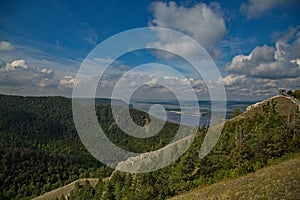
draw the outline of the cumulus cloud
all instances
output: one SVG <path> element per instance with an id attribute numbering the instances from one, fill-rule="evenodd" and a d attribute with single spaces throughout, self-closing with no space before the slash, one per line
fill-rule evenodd
<path id="1" fill-rule="evenodd" d="M 0 51 L 11 51 L 15 49 L 15 47 L 10 43 L 6 41 L 0 41 Z"/>
<path id="2" fill-rule="evenodd" d="M 128 95 L 128 90 L 134 90 L 135 88 L 139 88 L 136 94 L 135 93 L 135 98 L 167 98 L 172 96 L 172 92 L 168 88 L 176 88 L 178 92 L 184 93 L 187 89 L 187 85 L 192 86 L 188 89 L 197 94 L 207 94 L 207 88 L 205 82 L 202 80 L 192 78 L 180 77 L 171 75 L 161 72 L 161 74 L 153 74 L 141 71 L 126 74 L 123 78 L 121 74 L 105 74 L 101 79 L 98 86 L 97 94 L 101 96 L 111 96 L 113 90 L 118 91 L 116 94 L 120 97 Z"/>
<path id="3" fill-rule="evenodd" d="M 243 55 L 243 54 L 235 56 L 230 63 L 228 63 L 225 69 L 228 73 L 228 75 L 220 79 L 226 86 L 226 90 L 230 95 L 245 96 L 261 96 L 265 99 L 265 96 L 271 96 L 277 93 L 277 88 L 296 89 L 300 87 L 300 54 L 299 56 L 300 47 L 299 43 L 300 39 L 299 28 L 291 28 L 282 34 L 277 34 L 277 40 L 274 46 L 267 46 L 267 45 L 255 47 L 248 55 Z"/>
<path id="4" fill-rule="evenodd" d="M 61 87 L 68 88 L 72 88 L 75 83 L 78 83 L 78 80 L 77 80 L 71 76 L 64 76 L 63 79 L 60 80 L 59 85 Z"/>
<path id="5" fill-rule="evenodd" d="M 11 91 L 13 90 L 17 90 L 21 88 L 23 89 L 25 88 L 29 90 L 33 90 L 37 88 L 41 88 L 52 85 L 53 84 L 53 80 L 54 74 L 53 70 L 45 68 L 41 68 L 33 66 L 29 66 L 24 59 L 19 59 L 19 60 L 15 60 L 9 63 L 5 63 L 4 61 L 1 62 L 0 69 L 0 83 L 1 87 L 3 87 L 7 88 Z"/>
<path id="6" fill-rule="evenodd" d="M 245 77 L 245 75 L 237 75 L 232 74 L 228 75 L 220 79 L 224 84 L 224 85 L 229 86 L 238 84 L 243 83 L 243 81 Z"/>
<path id="7" fill-rule="evenodd" d="M 193 56 L 191 57 L 196 57 L 201 56 L 196 54 L 197 47 L 195 43 L 191 43 L 189 38 L 186 36 L 179 37 L 163 31 L 157 33 L 160 40 L 159 42 L 155 42 L 149 43 L 147 47 L 149 48 L 162 49 L 166 49 L 167 51 L 174 52 L 178 52 L 182 55 Z M 166 52 L 158 51 L 154 51 L 158 57 L 166 58 L 167 59 L 172 58 L 176 55 Z"/>
<path id="8" fill-rule="evenodd" d="M 268 11 L 276 7 L 282 6 L 294 1 L 294 0 L 253 0 L 249 0 L 249 2 L 247 3 L 242 3 L 241 7 L 240 8 L 241 13 L 247 16 L 247 18 L 258 18 L 260 17 Z"/>
<path id="9" fill-rule="evenodd" d="M 19 60 L 15 60 L 10 63 L 2 64 L 3 66 L 1 69 L 0 67 L 0 71 L 3 71 L 16 70 L 16 68 L 20 68 L 27 69 L 28 67 L 28 66 L 25 61 L 26 60 L 21 59 Z M 3 60 L 2 62 L 4 63 Z"/>
<path id="10" fill-rule="evenodd" d="M 233 58 L 231 62 L 226 66 L 225 70 L 231 73 L 241 75 L 245 75 L 249 77 L 264 78 L 274 79 L 291 78 L 300 77 L 300 66 L 297 60 L 299 59 L 295 53 L 295 52 L 299 52 L 300 48 L 294 52 L 295 44 L 288 44 L 285 40 L 280 40 L 276 42 L 275 47 L 265 45 L 255 47 L 249 55 L 238 55 Z M 296 35 L 299 37 L 300 35 Z M 299 39 L 297 38 L 296 41 Z"/>
<path id="11" fill-rule="evenodd" d="M 244 75 L 234 75 L 230 74 L 219 80 L 224 82 L 224 84 L 226 88 L 227 95 L 231 97 L 236 96 L 242 97 L 242 96 L 251 98 L 256 97 L 266 98 L 268 96 L 272 96 L 276 94 L 277 94 L 277 89 L 282 87 L 285 88 L 294 89 L 299 88 L 300 78 L 300 77 L 291 78 L 283 79 L 272 79 L 256 78 L 248 77 Z"/>
<path id="12" fill-rule="evenodd" d="M 169 28 L 186 34 L 194 39 L 206 48 L 214 46 L 222 39 L 226 32 L 226 26 L 219 4 L 215 3 L 208 5 L 202 3 L 198 3 L 190 7 L 179 5 L 172 1 L 168 2 L 158 2 L 160 1 L 151 3 L 149 8 L 152 13 L 153 17 L 149 22 L 149 26 Z M 148 44 L 148 48 L 164 49 L 171 51 L 175 50 L 180 51 L 185 55 L 197 58 L 202 55 L 196 55 L 195 44 L 192 44 L 187 37 L 175 35 L 171 33 L 163 31 L 158 31 L 157 34 L 159 40 L 160 41 Z M 175 56 L 175 55 L 162 52 L 155 52 L 154 50 L 155 55 L 161 58 L 169 59 Z M 211 52 L 211 56 L 218 57 L 223 52 L 215 48 L 211 48 L 215 50 Z"/>
<path id="13" fill-rule="evenodd" d="M 155 26 L 168 28 L 180 31 L 187 34 L 192 37 L 196 40 L 201 44 L 205 46 L 209 45 L 214 44 L 222 39 L 226 31 L 225 21 L 222 17 L 220 13 L 219 4 L 212 4 L 209 6 L 205 5 L 207 4 L 199 3 L 191 7 L 178 6 L 175 2 L 171 1 L 169 3 L 161 2 L 155 2 L 150 5 L 150 10 L 153 15 L 153 19 L 149 22 L 150 26 Z"/>
<path id="14" fill-rule="evenodd" d="M 53 70 L 45 68 L 44 68 L 39 71 L 46 74 L 50 74 L 54 71 Z"/>

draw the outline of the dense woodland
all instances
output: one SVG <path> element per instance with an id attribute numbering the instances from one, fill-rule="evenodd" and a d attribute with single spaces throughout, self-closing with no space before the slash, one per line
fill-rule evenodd
<path id="1" fill-rule="evenodd" d="M 21 97 L 0 95 L 0 155 L 1 167 L 0 171 L 1 199 L 27 199 L 63 185 L 82 177 L 95 177 L 100 179 L 98 183 L 94 188 L 87 183 L 82 186 L 78 184 L 69 199 L 165 199 L 198 186 L 213 183 L 229 177 L 237 177 L 264 167 L 274 160 L 300 151 L 300 114 L 298 109 L 290 110 L 288 115 L 277 111 L 278 106 L 276 101 L 269 102 L 263 106 L 261 111 L 252 116 L 226 122 L 223 132 L 217 144 L 211 153 L 203 159 L 199 159 L 199 150 L 206 133 L 207 127 L 203 126 L 198 131 L 197 136 L 187 152 L 178 160 L 171 165 L 155 172 L 140 174 L 134 174 L 115 172 L 111 175 L 113 170 L 104 166 L 90 155 L 81 143 L 73 125 L 71 106 L 71 100 L 60 97 Z M 125 134 L 115 126 L 109 105 L 100 104 L 96 106 L 100 124 L 112 142 L 123 148 L 133 151 L 142 152 L 161 148 L 171 140 L 179 126 L 168 122 L 160 133 L 153 137 L 145 139 L 134 138 Z M 142 112 L 131 109 L 131 115 L 137 124 L 144 125 L 148 119 L 148 115 Z M 237 111 L 235 115 L 241 114 Z"/>
<path id="2" fill-rule="evenodd" d="M 86 176 L 86 172 L 90 169 L 94 172 L 102 165 L 97 160 L 92 158 L 84 148 L 76 134 L 72 121 L 72 114 L 70 109 L 71 103 L 69 100 L 59 97 L 43 97 L 39 98 L 35 97 L 17 97 L 0 95 L 0 159 L 1 161 L 0 178 L 1 191 L 0 195 L 2 199 L 21 199 L 25 197 L 35 196 L 75 180 L 82 176 Z"/>
<path id="3" fill-rule="evenodd" d="M 276 108 L 278 107 L 276 100 L 269 102 L 262 106 L 261 111 L 254 114 L 248 117 L 244 117 L 237 120 L 231 120 L 226 123 L 221 136 L 217 144 L 211 153 L 203 159 L 199 159 L 199 150 L 206 132 L 206 128 L 202 127 L 198 132 L 197 136 L 187 152 L 177 161 L 165 168 L 154 172 L 141 174 L 131 174 L 120 172 L 113 173 L 112 177 L 108 180 L 99 180 L 98 185 L 94 188 L 87 183 L 83 186 L 76 189 L 70 197 L 70 199 L 102 199 L 109 200 L 114 199 L 118 200 L 123 199 L 165 199 L 189 190 L 198 186 L 211 184 L 225 179 L 238 177 L 257 170 L 266 166 L 280 158 L 295 154 L 300 151 L 300 114 L 297 106 L 285 113 L 279 113 Z M 238 111 L 234 114 L 240 114 Z"/>
<path id="4" fill-rule="evenodd" d="M 94 158 L 90 154 L 82 144 L 76 132 L 72 116 L 72 103 L 70 99 L 59 97 L 25 97 L 0 95 L 0 160 L 1 164 L 0 169 L 0 195 L 1 199 L 21 199 L 27 197 L 37 196 L 41 194 L 64 185 L 79 178 L 88 177 L 97 177 L 101 178 L 109 176 L 113 170 L 104 166 Z M 114 143 L 121 147 L 131 151 L 140 152 L 161 148 L 170 140 L 177 129 L 177 125 L 167 123 L 160 133 L 153 137 L 145 140 L 132 137 L 123 133 L 118 127 L 113 125 L 114 121 L 109 104 L 97 104 L 96 109 L 100 124 L 107 135 Z M 148 115 L 137 110 L 131 109 L 130 113 L 132 117 L 137 124 L 142 125 L 146 122 Z"/>

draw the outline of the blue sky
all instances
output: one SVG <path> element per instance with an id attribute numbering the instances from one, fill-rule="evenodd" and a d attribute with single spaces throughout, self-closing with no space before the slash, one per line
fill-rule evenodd
<path id="1" fill-rule="evenodd" d="M 276 94 L 276 89 L 282 87 L 292 90 L 300 88 L 300 7 L 297 0 L 273 0 L 263 1 L 255 0 L 239 1 L 235 0 L 227 1 L 152 1 L 140 0 L 124 1 L 118 0 L 104 1 L 10 1 L 3 0 L 0 4 L 0 93 L 28 95 L 57 95 L 70 96 L 72 92 L 72 87 L 76 80 L 76 73 L 82 62 L 89 52 L 101 42 L 118 33 L 135 28 L 152 26 L 170 28 L 184 33 L 192 37 L 204 47 L 214 60 L 223 76 L 219 80 L 224 82 L 228 98 L 237 100 L 252 99 L 262 99 Z M 116 68 L 129 69 L 135 65 L 153 61 L 169 64 L 181 63 L 177 59 L 160 56 L 147 51 L 141 51 L 124 57 L 114 63 Z M 205 87 L 182 66 L 181 73 L 190 80 L 190 84 L 200 93 L 206 93 Z M 117 76 L 113 73 L 108 73 L 106 83 L 110 80 L 114 82 Z M 180 44 L 171 41 L 172 45 L 181 48 Z"/>

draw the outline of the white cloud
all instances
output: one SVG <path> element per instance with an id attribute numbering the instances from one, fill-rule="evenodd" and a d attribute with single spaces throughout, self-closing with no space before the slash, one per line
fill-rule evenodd
<path id="1" fill-rule="evenodd" d="M 196 79 L 183 77 L 178 77 L 171 75 L 166 75 L 166 73 L 161 72 L 161 74 L 152 74 L 142 71 L 129 73 L 120 80 L 120 76 L 115 74 L 106 74 L 101 80 L 98 85 L 97 94 L 100 94 L 100 97 L 106 95 L 112 92 L 112 90 L 116 89 L 116 83 L 118 86 L 118 91 L 117 95 L 122 96 L 122 95 L 126 96 L 128 94 L 127 90 L 130 90 L 137 87 L 142 83 L 143 86 L 138 89 L 136 95 L 135 93 L 135 98 L 141 98 L 139 99 L 148 98 L 155 98 L 159 99 L 172 97 L 171 90 L 166 87 L 175 88 L 181 93 L 187 92 L 187 85 L 192 86 L 188 89 L 193 89 L 195 93 L 200 95 L 207 94 L 207 89 L 206 85 L 203 80 Z M 163 85 L 168 86 L 164 87 Z"/>
<path id="2" fill-rule="evenodd" d="M 15 49 L 15 48 L 11 43 L 4 41 L 0 41 L 0 51 L 11 51 Z"/>
<path id="3" fill-rule="evenodd" d="M 64 76 L 64 78 L 60 80 L 59 85 L 59 86 L 67 88 L 72 88 L 74 84 L 80 82 L 71 76 Z"/>
<path id="4" fill-rule="evenodd" d="M 249 0 L 249 2 L 247 3 L 242 3 L 241 7 L 240 8 L 241 13 L 247 16 L 247 18 L 258 18 L 260 17 L 268 11 L 276 7 L 283 6 L 293 1 L 294 0 Z"/>
<path id="5" fill-rule="evenodd" d="M 242 83 L 245 77 L 245 75 L 238 75 L 230 74 L 232 75 L 228 75 L 223 78 L 221 78 L 221 82 L 222 80 L 224 84 L 226 86 L 236 85 L 234 84 L 240 83 L 238 84 Z"/>
<path id="6" fill-rule="evenodd" d="M 265 45 L 261 47 L 255 47 L 249 55 L 238 55 L 233 58 L 231 62 L 226 66 L 225 70 L 231 73 L 241 75 L 245 75 L 249 77 L 264 78 L 274 79 L 291 78 L 300 77 L 300 68 L 296 61 L 298 58 L 295 57 L 289 49 L 290 45 L 282 41 L 278 41 L 275 48 L 270 46 Z"/>
<path id="7" fill-rule="evenodd" d="M 296 63 L 299 67 L 300 65 L 300 59 L 295 59 L 290 61 L 293 63 Z"/>
<path id="8" fill-rule="evenodd" d="M 15 60 L 10 63 L 5 64 L 4 67 L 0 68 L 0 71 L 3 71 L 16 70 L 16 68 L 20 68 L 27 69 L 28 67 L 28 66 L 25 61 L 26 60 L 21 59 L 19 60 Z"/>
<path id="9" fill-rule="evenodd" d="M 277 94 L 277 88 L 285 88 L 289 90 L 293 90 L 300 87 L 300 56 L 298 52 L 300 51 L 300 46 L 298 43 L 300 36 L 299 29 L 291 28 L 278 37 L 274 47 L 265 45 L 256 47 L 247 55 L 238 55 L 234 57 L 230 63 L 228 63 L 225 69 L 229 74 L 221 79 L 225 85 L 228 96 L 242 97 L 242 96 L 251 98 L 251 97 L 255 96 L 263 98 Z"/>
<path id="10" fill-rule="evenodd" d="M 29 68 L 28 67 L 25 61 L 26 60 L 20 59 L 22 60 L 17 60 L 13 61 L 10 65 L 13 67 L 21 67 L 25 69 Z"/>
<path id="11" fill-rule="evenodd" d="M 18 59 L 20 60 L 15 60 L 10 63 L 6 63 L 1 61 L 0 73 L 0 91 L 7 93 L 7 91 L 2 91 L 1 89 L 6 88 L 10 92 L 15 93 L 20 90 L 29 92 L 34 91 L 38 88 L 41 87 L 53 86 L 54 82 L 53 83 L 54 74 L 53 70 L 45 68 L 42 69 L 38 67 L 28 65 L 24 59 Z"/>
<path id="12" fill-rule="evenodd" d="M 257 78 L 248 77 L 243 75 L 229 75 L 222 78 L 223 83 L 224 83 L 226 88 L 227 96 L 231 97 L 238 97 L 239 99 L 242 97 L 249 97 L 247 98 L 251 99 L 254 97 L 262 98 L 263 99 L 267 97 L 276 95 L 278 93 L 277 90 L 279 88 L 285 88 L 289 90 L 291 90 L 299 88 L 300 84 L 300 77 L 273 80 L 269 79 Z"/>
<path id="13" fill-rule="evenodd" d="M 149 8 L 153 15 L 153 17 L 149 22 L 149 26 L 163 27 L 172 29 L 183 33 L 189 36 L 177 34 L 162 30 L 157 32 L 158 42 L 149 43 L 147 47 L 158 49 L 165 49 L 171 52 L 178 52 L 185 57 L 198 58 L 202 56 L 197 54 L 196 48 L 198 47 L 195 43 L 191 42 L 188 36 L 192 37 L 196 41 L 210 51 L 210 55 L 215 58 L 220 56 L 223 52 L 215 46 L 218 42 L 222 40 L 226 32 L 226 25 L 220 7 L 218 3 L 212 3 L 209 5 L 202 3 L 198 3 L 190 7 L 186 7 L 182 5 L 177 5 L 175 2 L 171 1 L 167 3 L 163 2 L 155 2 L 151 4 Z M 153 51 L 158 58 L 168 59 L 176 57 L 176 55 L 159 51 Z"/>
<path id="14" fill-rule="evenodd" d="M 159 2 L 155 2 L 150 5 L 150 10 L 153 14 L 153 19 L 148 23 L 152 26 L 155 26 L 168 28 L 180 31 L 187 34 L 192 37 L 196 40 L 202 45 L 206 46 L 214 44 L 222 39 L 226 31 L 225 22 L 221 15 L 219 11 L 218 4 L 207 6 L 206 4 L 200 3 L 197 4 L 192 7 L 185 7 L 177 5 L 175 2 L 171 1 L 169 3 Z"/>
<path id="15" fill-rule="evenodd" d="M 53 70 L 45 68 L 44 68 L 39 71 L 46 74 L 50 74 L 54 71 Z"/>
<path id="16" fill-rule="evenodd" d="M 196 43 L 191 43 L 189 38 L 186 37 L 188 36 L 180 36 L 169 34 L 166 36 L 167 32 L 166 34 L 163 30 L 162 32 L 158 32 L 158 36 L 161 40 L 158 42 L 149 43 L 147 47 L 149 48 L 162 49 L 166 49 L 167 51 L 174 52 L 178 52 L 182 55 L 186 55 L 194 57 L 202 56 L 196 54 L 198 47 L 194 44 Z M 155 54 L 159 57 L 161 57 L 167 59 L 174 57 L 175 55 L 169 53 L 159 52 Z"/>

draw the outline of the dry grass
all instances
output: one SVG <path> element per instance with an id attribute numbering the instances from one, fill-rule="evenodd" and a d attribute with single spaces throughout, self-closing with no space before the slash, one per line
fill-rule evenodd
<path id="1" fill-rule="evenodd" d="M 95 186 L 98 182 L 99 179 L 97 178 L 83 178 L 85 179 L 80 179 L 73 182 L 67 185 L 51 191 L 44 194 L 40 196 L 33 198 L 33 200 L 55 200 L 56 198 L 60 198 L 62 195 L 65 196 L 71 193 L 72 189 L 73 191 L 75 187 L 75 183 L 79 181 L 81 183 L 79 184 L 84 184 L 84 183 L 87 179 L 91 185 L 91 186 L 95 187 Z"/>
<path id="2" fill-rule="evenodd" d="M 229 120 L 230 121 L 238 121 L 238 120 L 252 117 L 256 115 L 256 113 L 261 113 L 263 108 L 262 104 L 263 105 L 267 104 L 267 102 L 271 102 L 273 99 L 275 103 L 276 101 L 276 111 L 280 113 L 282 115 L 286 117 L 294 112 L 299 109 L 299 106 L 295 103 L 288 97 L 282 95 L 278 95 L 267 100 L 260 102 L 256 104 L 258 106 L 255 106 L 250 110 L 243 113 Z"/>
<path id="3" fill-rule="evenodd" d="M 198 188 L 184 194 L 172 198 L 172 200 L 188 200 L 211 199 L 271 199 L 289 199 L 293 200 L 300 199 L 300 156 L 296 157 L 298 158 L 291 159 L 257 171 L 257 172 L 232 180 L 224 181 L 208 186 Z"/>

